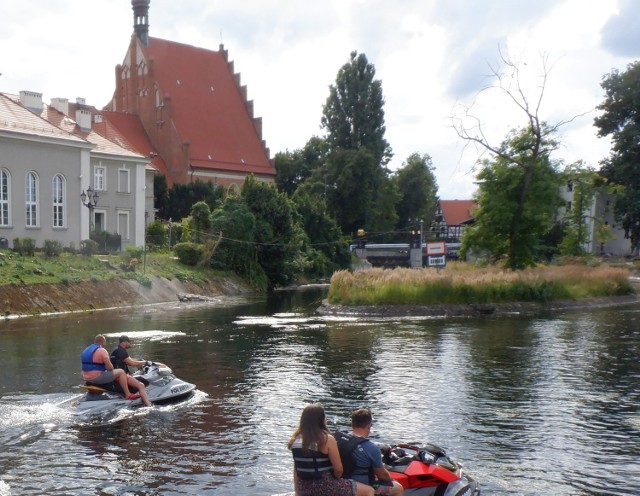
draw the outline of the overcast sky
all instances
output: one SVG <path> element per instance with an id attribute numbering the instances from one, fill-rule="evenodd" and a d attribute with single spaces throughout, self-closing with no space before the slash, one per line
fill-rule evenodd
<path id="1" fill-rule="evenodd" d="M 149 20 L 151 36 L 216 50 L 222 42 L 255 103 L 255 114 L 263 118 L 263 136 L 274 157 L 276 152 L 301 148 L 312 135 L 321 135 L 320 122 L 329 87 L 353 50 L 366 54 L 382 84 L 385 99 L 386 137 L 395 155 L 389 167 L 396 170 L 412 152 L 431 155 L 442 199 L 467 199 L 475 192 L 472 169 L 480 151 L 465 146 L 451 127 L 451 116 L 457 114 L 457 105 L 470 105 L 497 145 L 510 129 L 526 125 L 525 117 L 502 95 L 478 92 L 495 81 L 489 77 L 491 67 L 500 67 L 499 50 L 520 62 L 529 98 L 535 100 L 543 53 L 550 66 L 540 117 L 553 123 L 584 114 L 561 128 L 562 147 L 555 158 L 569 163 L 579 159 L 594 167 L 609 153 L 609 140 L 597 138 L 593 125 L 594 109 L 605 98 L 599 82 L 614 69 L 622 71 L 637 58 L 640 47 L 640 1 L 634 0 L 429 0 L 151 0 Z M 102 108 L 113 94 L 115 66 L 122 62 L 133 30 L 131 0 L 3 0 L 0 22 L 0 92 L 17 93 L 22 90 L 41 92 L 46 103 L 56 97 L 85 97 L 88 104 Z"/>

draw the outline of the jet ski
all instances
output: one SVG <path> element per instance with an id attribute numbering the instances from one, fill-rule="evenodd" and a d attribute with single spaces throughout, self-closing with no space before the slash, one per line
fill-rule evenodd
<path id="1" fill-rule="evenodd" d="M 478 482 L 463 471 L 462 465 L 452 460 L 441 447 L 431 444 L 416 444 L 399 444 L 392 446 L 381 446 L 383 461 L 392 478 L 404 487 L 404 496 L 480 496 L 480 490 Z"/>
<path id="2" fill-rule="evenodd" d="M 161 404 L 180 400 L 192 395 L 197 386 L 184 381 L 176 377 L 170 368 L 161 364 L 150 362 L 132 375 L 133 377 L 144 384 L 149 400 L 154 404 Z M 71 403 L 72 413 L 79 415 L 90 415 L 107 413 L 124 408 L 144 406 L 141 398 L 133 400 L 127 400 L 124 395 L 115 384 L 103 385 L 94 385 L 87 383 L 80 387 L 86 390 L 85 394 Z"/>

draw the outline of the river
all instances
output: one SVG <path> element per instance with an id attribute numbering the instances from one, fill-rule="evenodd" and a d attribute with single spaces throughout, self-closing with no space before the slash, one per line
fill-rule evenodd
<path id="1" fill-rule="evenodd" d="M 442 446 L 481 483 L 484 495 L 525 495 L 584 496 L 640 495 L 640 306 L 564 311 L 534 317 L 513 315 L 478 318 L 380 318 L 320 317 L 313 313 L 322 296 L 321 290 L 282 292 L 269 299 L 237 300 L 222 306 L 161 306 L 0 322 L 0 496 L 43 495 L 292 495 L 292 460 L 285 445 L 306 402 L 320 401 L 335 427 L 347 428 L 350 410 L 364 404 L 374 409 L 374 437 L 376 441 L 428 441 Z M 107 335 L 110 349 L 122 332 L 135 340 L 130 355 L 167 363 L 180 378 L 196 384 L 199 391 L 185 403 L 125 412 L 107 421 L 80 421 L 69 413 L 69 401 L 79 394 L 79 353 L 99 332 Z"/>

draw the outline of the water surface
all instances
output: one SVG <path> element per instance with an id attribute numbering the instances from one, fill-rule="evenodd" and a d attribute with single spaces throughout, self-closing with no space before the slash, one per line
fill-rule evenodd
<path id="1" fill-rule="evenodd" d="M 336 427 L 346 428 L 351 409 L 365 404 L 374 409 L 376 441 L 427 441 L 442 445 L 480 481 L 485 495 L 640 495 L 640 332 L 636 327 L 640 306 L 562 312 L 534 317 L 505 316 L 476 319 L 380 319 L 320 317 L 314 314 L 321 292 L 282 293 L 269 300 L 241 301 L 228 306 L 187 309 L 157 307 L 123 311 L 0 322 L 0 495 L 261 495 L 292 495 L 291 458 L 285 446 L 306 402 L 321 401 Z M 108 335 L 109 345 L 116 346 L 118 334 L 126 333 L 135 340 L 131 355 L 165 362 L 180 377 L 199 386 L 197 394 L 184 404 L 121 412 L 116 418 L 78 420 L 69 413 L 68 403 L 79 393 L 79 353 L 99 331 Z"/>

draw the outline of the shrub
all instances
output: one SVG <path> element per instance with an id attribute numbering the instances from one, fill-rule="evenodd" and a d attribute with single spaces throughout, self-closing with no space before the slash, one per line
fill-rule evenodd
<path id="1" fill-rule="evenodd" d="M 147 242 L 148 246 L 152 249 L 161 248 L 167 245 L 167 230 L 165 225 L 163 221 L 158 218 L 151 223 L 147 226 L 146 237 Z"/>
<path id="2" fill-rule="evenodd" d="M 31 238 L 26 237 L 24 238 L 15 238 L 13 241 L 14 248 L 12 249 L 16 252 L 21 255 L 26 255 L 33 256 L 35 253 L 35 244 L 36 246 L 35 240 Z"/>
<path id="3" fill-rule="evenodd" d="M 112 234 L 103 230 L 102 232 L 92 232 L 89 238 L 97 243 L 97 247 L 96 251 L 101 249 L 104 253 L 112 252 L 116 252 L 121 250 L 121 234 Z"/>
<path id="4" fill-rule="evenodd" d="M 81 241 L 80 246 L 80 251 L 83 255 L 88 256 L 92 255 L 97 253 L 99 247 L 97 242 L 91 239 L 86 239 Z"/>
<path id="5" fill-rule="evenodd" d="M 195 266 L 197 265 L 201 258 L 203 253 L 203 246 L 195 243 L 186 242 L 184 243 L 180 243 L 174 246 L 174 252 L 178 258 L 180 262 L 186 265 Z"/>
<path id="6" fill-rule="evenodd" d="M 125 258 L 128 261 L 132 260 L 130 259 L 142 260 L 142 259 L 144 255 L 145 248 L 143 247 L 137 247 L 129 245 L 126 249 L 126 253 Z"/>
<path id="7" fill-rule="evenodd" d="M 44 240 L 44 255 L 50 257 L 59 256 L 62 251 L 63 247 L 61 242 L 56 240 Z"/>

